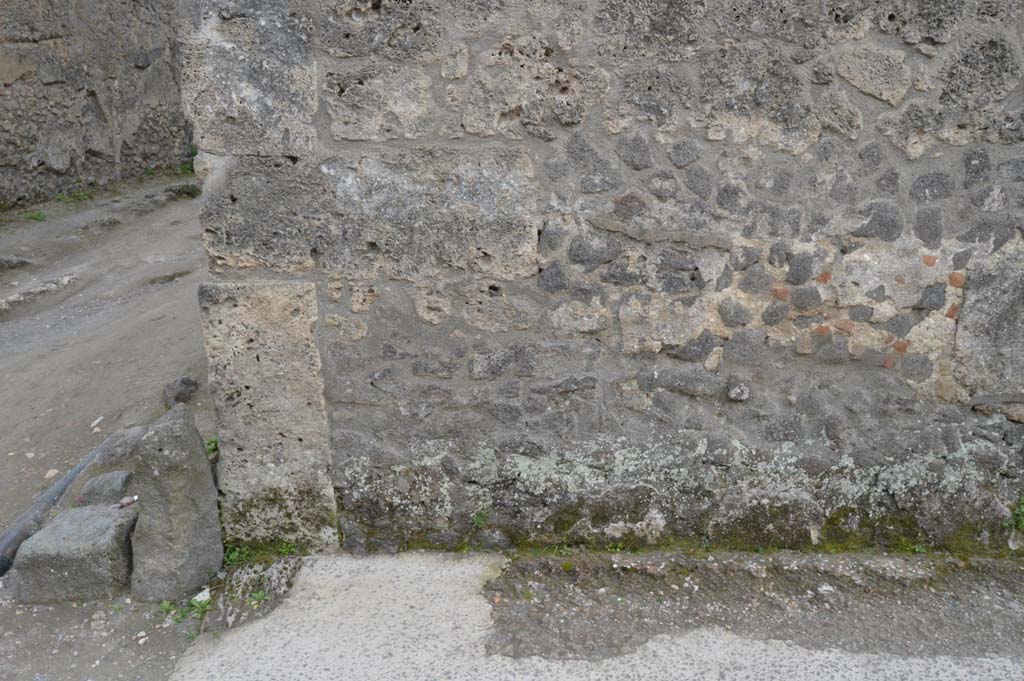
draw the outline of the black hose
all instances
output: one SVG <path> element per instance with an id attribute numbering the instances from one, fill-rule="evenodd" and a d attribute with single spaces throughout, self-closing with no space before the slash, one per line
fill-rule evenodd
<path id="1" fill-rule="evenodd" d="M 79 475 L 98 455 L 103 449 L 104 442 L 93 450 L 78 464 L 37 498 L 29 508 L 16 518 L 13 524 L 0 535 L 0 576 L 2 576 L 12 567 L 15 556 L 22 543 L 40 529 L 48 514 Z"/>

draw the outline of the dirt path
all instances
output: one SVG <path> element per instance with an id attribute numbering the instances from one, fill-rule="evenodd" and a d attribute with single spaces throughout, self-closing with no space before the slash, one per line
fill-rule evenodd
<path id="1" fill-rule="evenodd" d="M 0 267 L 0 527 L 4 527 L 41 491 L 116 428 L 149 422 L 163 412 L 162 386 L 180 375 L 192 375 L 204 386 L 193 401 L 199 428 L 208 437 L 213 431 L 195 289 L 207 275 L 198 219 L 200 200 L 170 197 L 165 191 L 182 180 L 156 179 L 82 202 L 39 206 L 46 220 L 0 223 L 0 257 L 9 265 L 28 260 L 28 265 Z M 197 621 L 176 622 L 154 604 L 133 603 L 128 596 L 99 603 L 25 607 L 12 603 L 0 578 L 0 680 L 164 679 L 195 633 Z"/>
<path id="2" fill-rule="evenodd" d="M 0 269 L 0 378 L 0 527 L 5 525 L 59 474 L 65 472 L 110 432 L 126 425 L 147 422 L 162 412 L 162 385 L 180 375 L 191 374 L 205 386 L 206 372 L 196 301 L 196 287 L 207 275 L 198 222 L 199 199 L 171 199 L 164 190 L 182 181 L 162 179 L 78 203 L 56 203 L 38 207 L 47 218 L 42 222 L 21 221 L 0 225 L 0 257 L 28 260 L 28 266 Z M 212 432 L 206 390 L 196 398 L 197 421 L 204 435 Z"/>

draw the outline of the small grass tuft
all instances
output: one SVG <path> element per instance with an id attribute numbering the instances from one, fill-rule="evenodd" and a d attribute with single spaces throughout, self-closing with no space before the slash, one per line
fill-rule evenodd
<path id="1" fill-rule="evenodd" d="M 473 525 L 478 529 L 486 527 L 488 520 L 488 515 L 486 511 L 478 511 L 472 518 Z"/>
<path id="2" fill-rule="evenodd" d="M 267 599 L 267 594 L 262 590 L 258 590 L 249 594 L 248 600 L 250 604 L 253 609 L 258 609 L 263 602 Z"/>
<path id="3" fill-rule="evenodd" d="M 1005 526 L 1009 529 L 1016 529 L 1019 533 L 1024 533 L 1024 496 L 1022 496 L 1015 506 L 1010 509 L 1011 515 L 1010 519 L 1006 521 Z"/>
<path id="4" fill-rule="evenodd" d="M 212 606 L 212 600 L 201 600 L 191 599 L 188 604 L 189 613 L 193 618 L 202 620 L 210 610 Z"/>
<path id="5" fill-rule="evenodd" d="M 45 221 L 46 217 L 44 213 L 38 209 L 26 211 L 22 214 L 23 218 L 27 220 L 39 222 Z"/>
<path id="6" fill-rule="evenodd" d="M 296 549 L 295 544 L 280 540 L 274 543 L 273 548 L 274 552 L 283 557 L 289 556 L 295 553 Z"/>
<path id="7" fill-rule="evenodd" d="M 226 565 L 233 566 L 242 565 L 251 561 L 253 557 L 253 551 L 248 547 L 243 545 L 229 546 L 225 552 L 224 561 Z"/>
<path id="8" fill-rule="evenodd" d="M 87 190 L 79 189 L 66 194 L 58 194 L 55 198 L 56 201 L 61 202 L 82 202 L 91 200 L 95 198 L 93 193 Z"/>
<path id="9" fill-rule="evenodd" d="M 219 441 L 216 437 L 207 440 L 205 444 L 205 448 L 208 455 L 216 454 L 219 450 Z"/>

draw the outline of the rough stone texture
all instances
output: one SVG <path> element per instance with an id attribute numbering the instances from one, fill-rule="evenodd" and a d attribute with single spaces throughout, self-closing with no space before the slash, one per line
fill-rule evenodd
<path id="1" fill-rule="evenodd" d="M 330 454 L 322 384 L 320 354 L 316 344 L 317 310 L 315 286 L 310 283 L 263 282 L 210 284 L 200 287 L 199 298 L 205 329 L 211 389 L 217 410 L 219 447 L 218 476 L 224 530 L 228 541 L 259 543 L 282 539 L 312 549 L 338 545 L 336 508 L 330 474 Z"/>
<path id="2" fill-rule="evenodd" d="M 102 474 L 90 478 L 83 488 L 81 496 L 84 503 L 89 505 L 100 504 L 116 504 L 126 496 L 132 475 L 131 471 L 114 471 Z"/>
<path id="3" fill-rule="evenodd" d="M 229 534 L 259 539 L 319 531 L 331 511 L 323 492 L 333 485 L 345 545 L 371 550 L 547 541 L 654 543 L 685 535 L 731 545 L 811 546 L 836 522 L 867 543 L 913 542 L 1006 549 L 1009 511 L 1022 497 L 1019 328 L 1024 123 L 1020 106 L 1022 11 L 1014 2 L 752 2 L 415 0 L 338 5 L 311 0 L 264 3 L 206 1 L 200 29 L 190 44 L 186 89 L 204 151 L 217 161 L 203 218 L 212 269 L 224 282 L 205 289 L 202 298 L 220 418 L 225 496 Z"/>
<path id="4" fill-rule="evenodd" d="M 145 600 L 179 600 L 195 593 L 220 567 L 223 557 L 223 547 L 217 505 L 217 492 L 203 442 L 188 408 L 179 404 L 149 427 L 138 448 L 138 462 L 131 490 L 138 495 L 139 520 L 131 541 L 135 565 L 132 576 L 132 595 Z"/>
<path id="5" fill-rule="evenodd" d="M 188 14 L 194 0 L 102 0 L 86 3 L 69 0 L 18 0 L 0 4 L 0 207 L 53 196 L 84 185 L 100 184 L 141 174 L 145 169 L 177 165 L 189 158 L 190 132 L 181 103 L 177 39 L 180 21 Z"/>
<path id="6" fill-rule="evenodd" d="M 167 407 L 171 408 L 178 403 L 186 403 L 190 401 L 192 397 L 198 389 L 199 385 L 196 380 L 188 376 L 180 377 L 169 383 L 164 388 L 164 402 Z"/>
<path id="7" fill-rule="evenodd" d="M 88 506 L 64 510 L 41 530 L 24 542 L 17 553 L 14 568 L 15 592 L 19 601 L 31 603 L 58 602 L 68 600 L 94 600 L 110 597 L 127 588 L 132 568 L 132 553 L 128 538 L 136 521 L 135 509 L 119 509 L 106 506 Z"/>
<path id="8" fill-rule="evenodd" d="M 146 426 L 135 426 L 115 431 L 94 449 L 95 458 L 77 478 L 62 498 L 63 505 L 81 505 L 86 503 L 85 490 L 91 485 L 94 478 L 135 470 L 137 463 L 137 452 L 139 443 L 146 432 Z M 106 486 L 105 482 L 95 484 Z M 122 497 L 118 497 L 115 502 Z"/>

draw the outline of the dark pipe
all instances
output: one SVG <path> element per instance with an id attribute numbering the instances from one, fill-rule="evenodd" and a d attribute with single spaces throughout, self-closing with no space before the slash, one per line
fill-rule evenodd
<path id="1" fill-rule="evenodd" d="M 2 576 L 12 567 L 15 556 L 22 543 L 36 532 L 43 524 L 47 515 L 78 476 L 98 455 L 103 449 L 102 445 L 90 452 L 83 460 L 49 488 L 0 535 L 0 576 Z"/>

